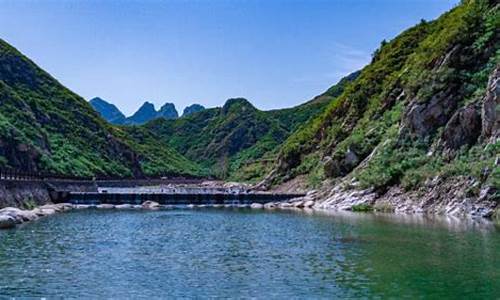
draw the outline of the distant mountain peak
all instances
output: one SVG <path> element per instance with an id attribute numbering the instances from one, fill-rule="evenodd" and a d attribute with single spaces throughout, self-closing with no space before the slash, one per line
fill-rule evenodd
<path id="1" fill-rule="evenodd" d="M 194 113 L 205 110 L 205 107 L 199 104 L 195 104 L 197 103 L 190 105 L 184 108 L 182 116 L 187 116 Z"/>
<path id="2" fill-rule="evenodd" d="M 227 100 L 222 109 L 222 114 L 226 114 L 231 111 L 236 110 L 244 110 L 248 109 L 255 110 L 255 108 L 247 99 L 243 98 L 231 98 Z"/>
<path id="3" fill-rule="evenodd" d="M 116 124 L 123 124 L 125 120 L 125 115 L 114 105 L 106 101 L 99 97 L 93 97 L 89 102 L 94 109 L 106 120 L 111 123 Z"/>
<path id="4" fill-rule="evenodd" d="M 179 117 L 178 113 L 174 104 L 172 103 L 165 103 L 160 109 L 157 114 L 157 117 L 163 117 L 167 119 L 175 119 Z"/>

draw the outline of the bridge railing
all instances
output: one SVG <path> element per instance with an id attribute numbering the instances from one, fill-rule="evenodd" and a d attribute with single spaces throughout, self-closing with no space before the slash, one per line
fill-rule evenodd
<path id="1" fill-rule="evenodd" d="M 132 178 L 122 178 L 110 176 L 105 176 L 87 177 L 79 176 L 63 175 L 45 172 L 29 171 L 25 171 L 12 168 L 0 168 L 0 180 L 29 181 L 56 180 L 79 181 L 131 181 L 146 180 L 151 181 L 151 180 L 160 182 L 163 181 L 185 183 L 201 181 L 200 179 L 196 179 L 179 176 L 172 176 L 171 174 L 159 175 L 156 177 Z"/>
<path id="2" fill-rule="evenodd" d="M 10 180 L 21 181 L 25 180 L 26 181 L 30 180 L 31 181 L 52 179 L 63 180 L 92 180 L 92 178 L 75 176 L 63 175 L 56 174 L 44 172 L 30 171 L 24 171 L 16 169 L 10 168 L 0 168 L 0 180 Z"/>

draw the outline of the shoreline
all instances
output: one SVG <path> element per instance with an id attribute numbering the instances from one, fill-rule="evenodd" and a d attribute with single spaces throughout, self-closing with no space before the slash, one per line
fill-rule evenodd
<path id="1" fill-rule="evenodd" d="M 330 204 L 326 201 L 314 200 L 317 192 L 313 190 L 303 197 L 290 199 L 289 201 L 261 203 L 241 204 L 199 204 L 177 205 L 161 205 L 153 201 L 145 201 L 141 205 L 125 204 L 116 205 L 110 204 L 73 204 L 69 203 L 47 204 L 31 209 L 22 209 L 14 207 L 7 207 L 0 210 L 0 230 L 16 228 L 19 225 L 33 221 L 59 213 L 82 210 L 126 210 L 147 211 L 181 209 L 201 209 L 205 208 L 224 209 L 250 209 L 256 211 L 271 211 L 275 210 L 292 211 L 308 213 L 319 213 L 327 215 L 348 214 L 352 214 L 362 216 L 383 214 L 389 216 L 400 219 L 414 219 L 415 217 L 424 218 L 428 217 L 433 218 L 450 218 L 457 222 L 482 222 L 495 223 L 496 217 L 485 217 L 481 215 L 473 214 L 461 214 L 428 212 L 423 210 L 387 210 L 374 208 L 369 210 L 358 210 L 352 209 L 354 201 L 348 200 L 335 204 Z M 369 193 L 353 194 L 351 190 L 351 198 L 354 196 L 361 196 L 356 203 L 360 203 L 371 197 Z"/>

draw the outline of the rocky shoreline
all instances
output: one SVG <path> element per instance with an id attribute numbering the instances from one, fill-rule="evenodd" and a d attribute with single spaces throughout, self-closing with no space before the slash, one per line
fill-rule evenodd
<path id="1" fill-rule="evenodd" d="M 0 229 L 6 229 L 15 228 L 17 225 L 32 221 L 58 213 L 74 210 L 94 209 L 109 210 L 115 209 L 120 210 L 150 210 L 173 209 L 179 206 L 167 205 L 162 205 L 153 201 L 146 201 L 140 205 L 125 204 L 117 205 L 110 204 L 86 205 L 65 203 L 55 204 L 48 204 L 29 210 L 25 210 L 13 207 L 7 207 L 0 210 Z M 247 204 L 220 204 L 184 205 L 180 207 L 192 209 L 199 208 L 237 208 L 260 209 L 311 208 L 315 204 L 311 201 L 307 202 L 299 201 L 292 202 L 271 202 L 264 204 L 257 203 Z"/>
<path id="2" fill-rule="evenodd" d="M 475 195 L 470 192 L 470 187 L 475 184 L 465 179 L 456 179 L 443 182 L 431 182 L 423 189 L 419 191 L 406 192 L 398 187 L 391 188 L 382 194 L 369 189 L 363 190 L 353 188 L 354 182 L 338 184 L 328 189 L 310 190 L 305 196 L 284 201 L 269 202 L 264 204 L 259 203 L 243 204 L 204 204 L 196 205 L 192 204 L 181 206 L 187 208 L 245 208 L 258 210 L 263 209 L 267 210 L 280 209 L 302 209 L 324 211 L 375 211 L 402 214 L 421 214 L 444 215 L 469 218 L 498 218 L 500 214 L 500 205 L 496 199 L 497 191 L 491 188 L 479 190 Z M 178 207 L 173 205 L 162 205 L 153 201 L 146 201 L 140 205 L 125 204 L 117 205 L 110 204 L 86 205 L 65 203 L 55 204 L 47 204 L 26 210 L 14 207 L 7 207 L 0 210 L 0 229 L 14 228 L 16 225 L 35 220 L 61 212 L 85 209 L 116 209 L 120 210 L 135 209 L 149 210 L 170 209 Z"/>
<path id="3" fill-rule="evenodd" d="M 453 178 L 446 180 L 435 178 L 419 190 L 407 191 L 397 185 L 382 192 L 371 189 L 362 189 L 356 188 L 356 182 L 351 180 L 336 184 L 331 187 L 324 187 L 316 191 L 309 191 L 305 197 L 292 199 L 290 202 L 294 205 L 298 203 L 314 203 L 311 208 L 319 210 L 356 211 L 374 211 L 404 214 L 417 214 L 444 215 L 463 218 L 500 218 L 500 203 L 498 199 L 498 190 L 490 186 L 481 187 L 471 178 Z"/>

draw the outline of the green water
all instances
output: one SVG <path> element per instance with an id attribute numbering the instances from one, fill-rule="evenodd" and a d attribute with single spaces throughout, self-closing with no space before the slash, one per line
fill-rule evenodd
<path id="1" fill-rule="evenodd" d="M 328 215 L 293 212 L 271 212 L 244 210 L 205 209 L 199 210 L 132 211 L 80 211 L 61 214 L 23 225 L 15 230 L 0 231 L 0 295 L 8 297 L 131 298 L 294 298 L 380 298 L 491 299 L 500 298 L 500 229 L 491 223 L 404 216 L 345 213 Z"/>

